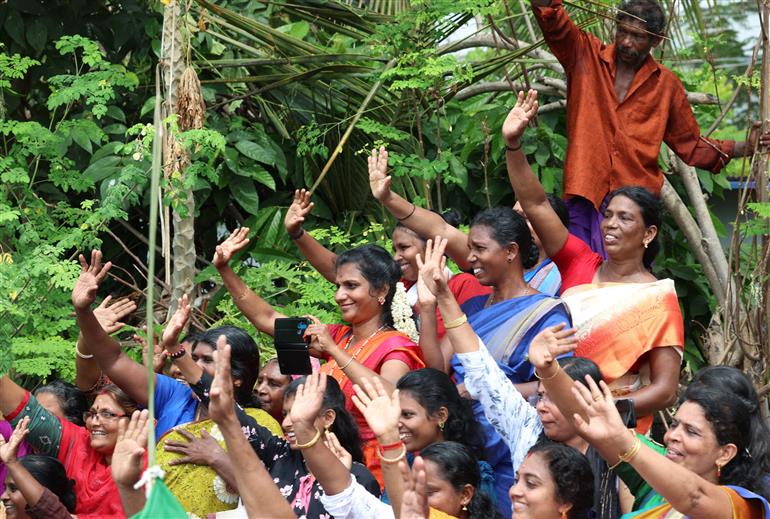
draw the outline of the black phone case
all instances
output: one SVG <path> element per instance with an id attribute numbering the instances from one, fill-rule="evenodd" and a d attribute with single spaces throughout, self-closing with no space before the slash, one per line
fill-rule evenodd
<path id="1" fill-rule="evenodd" d="M 308 347 L 304 337 L 304 332 L 310 323 L 308 318 L 279 318 L 275 320 L 274 337 L 274 344 L 277 353 L 279 368 L 283 375 L 303 375 L 312 373 L 312 369 Z"/>

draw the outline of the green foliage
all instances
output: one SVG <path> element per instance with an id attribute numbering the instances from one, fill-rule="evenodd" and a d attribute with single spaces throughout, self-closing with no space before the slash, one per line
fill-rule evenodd
<path id="1" fill-rule="evenodd" d="M 37 60 L 17 54 L 9 55 L 4 52 L 0 53 L 0 89 L 11 88 L 11 79 L 19 79 L 23 78 L 29 69 L 34 66 L 41 64 Z M 0 42 L 0 50 L 5 46 Z"/>

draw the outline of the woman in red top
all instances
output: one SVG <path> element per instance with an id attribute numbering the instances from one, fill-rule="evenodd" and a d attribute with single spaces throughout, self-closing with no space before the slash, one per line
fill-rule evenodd
<path id="1" fill-rule="evenodd" d="M 633 398 L 642 431 L 650 427 L 652 414 L 675 403 L 684 339 L 682 317 L 672 279 L 657 280 L 650 270 L 652 261 L 659 249 L 657 232 L 661 224 L 659 200 L 643 188 L 626 186 L 611 193 L 602 225 L 602 234 L 608 258 L 605 262 L 583 242 L 569 233 L 547 202 L 543 188 L 532 171 L 521 148 L 521 138 L 530 120 L 537 111 L 537 94 L 531 90 L 526 96 L 522 91 L 502 127 L 508 173 L 516 195 L 548 254 L 558 266 L 562 277 L 562 296 L 570 308 L 579 341 L 576 355 L 587 357 L 596 362 L 616 395 Z"/>
<path id="2" fill-rule="evenodd" d="M 314 268 L 331 282 L 335 282 L 336 272 L 335 265 L 337 256 L 304 231 L 302 224 L 314 205 L 310 200 L 310 193 L 304 189 L 295 191 L 295 199 L 286 214 L 284 222 L 287 233 Z M 416 260 L 417 255 L 425 255 L 426 240 L 399 222 L 395 227 L 391 236 L 393 251 L 393 259 L 401 269 L 401 282 L 407 292 L 407 300 L 416 316 L 420 313 L 416 286 L 419 269 Z M 491 293 L 490 288 L 482 286 L 472 274 L 462 273 L 450 276 L 448 284 L 458 303 L 462 304 L 472 297 Z M 445 332 L 442 318 L 437 309 L 437 330 L 440 340 Z M 445 217 L 432 213 L 437 218 Z"/>
<path id="3" fill-rule="evenodd" d="M 384 384 L 392 388 L 406 372 L 425 367 L 419 347 L 395 327 L 391 309 L 400 272 L 399 268 L 385 250 L 375 245 L 366 245 L 341 253 L 336 262 L 336 283 L 338 287 L 334 296 L 346 325 L 322 325 L 316 318 L 306 331 L 314 354 L 328 361 L 321 369 L 337 380 L 346 397 L 346 406 L 358 423 L 367 467 L 382 483 L 379 473 L 379 460 L 376 454 L 376 440 L 365 420 L 352 403 L 353 385 L 367 378 L 380 377 Z M 248 320 L 260 331 L 269 335 L 274 335 L 275 319 L 285 317 L 250 289 L 228 264 L 233 254 L 248 244 L 248 228 L 240 228 L 217 247 L 213 262 L 234 302 Z"/>

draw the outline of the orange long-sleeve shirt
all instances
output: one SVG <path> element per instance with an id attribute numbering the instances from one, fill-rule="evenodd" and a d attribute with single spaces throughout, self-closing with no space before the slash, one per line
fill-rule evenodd
<path id="1" fill-rule="evenodd" d="M 615 189 L 627 185 L 638 185 L 658 195 L 664 179 L 658 164 L 660 146 L 663 141 L 689 165 L 716 172 L 725 166 L 734 152 L 735 142 L 703 138 L 682 85 L 675 74 L 649 56 L 636 73 L 623 102 L 618 102 L 614 86 L 616 70 L 615 44 L 607 45 L 594 36 L 579 29 L 569 17 L 562 5 L 562 0 L 553 0 L 550 7 L 534 7 L 534 13 L 550 49 L 565 69 L 567 80 L 567 115 L 568 145 L 564 168 L 564 196 L 581 196 L 591 201 L 598 210 L 605 195 Z"/>

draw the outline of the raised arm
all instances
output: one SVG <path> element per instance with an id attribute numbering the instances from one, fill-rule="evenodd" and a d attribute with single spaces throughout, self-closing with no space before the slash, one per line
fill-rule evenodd
<path id="1" fill-rule="evenodd" d="M 112 296 L 108 296 L 92 311 L 106 333 L 111 335 L 125 326 L 122 320 L 136 309 L 136 303 L 126 297 L 112 302 Z M 91 348 L 80 333 L 76 349 L 76 371 L 75 384 L 83 391 L 93 390 L 98 383 L 102 373 L 96 361 L 91 353 Z"/>
<path id="2" fill-rule="evenodd" d="M 119 342 L 110 336 L 102 327 L 91 308 L 94 301 L 100 284 L 111 267 L 111 262 L 102 265 L 102 251 L 94 250 L 91 255 L 90 266 L 82 255 L 78 256 L 81 266 L 81 273 L 72 291 L 72 300 L 77 320 L 84 342 L 89 348 L 100 369 L 119 387 L 140 405 L 147 405 L 147 375 L 144 367 L 131 359 L 124 353 Z"/>
<path id="3" fill-rule="evenodd" d="M 247 237 L 250 228 L 242 227 L 231 234 L 226 240 L 216 247 L 213 263 L 219 272 L 225 286 L 232 296 L 233 301 L 246 318 L 260 331 L 272 336 L 274 332 L 274 320 L 286 316 L 274 310 L 272 306 L 250 289 L 236 273 L 229 267 L 229 262 L 234 254 L 245 247 L 249 241 Z"/>
<path id="4" fill-rule="evenodd" d="M 602 381 L 598 387 L 590 377 L 586 377 L 588 388 L 576 381 L 573 385 L 572 391 L 585 419 L 578 415 L 574 417 L 575 426 L 579 434 L 595 447 L 609 464 L 616 464 L 622 458 L 633 467 L 635 471 L 677 511 L 685 516 L 707 519 L 714 519 L 734 516 L 730 496 L 718 486 L 704 479 L 691 470 L 668 459 L 648 447 L 626 428 L 615 406 L 611 392 L 608 386 Z"/>
<path id="5" fill-rule="evenodd" d="M 295 243 L 302 254 L 319 273 L 330 282 L 335 283 L 336 279 L 336 254 L 327 249 L 311 236 L 301 227 L 314 204 L 310 200 L 311 193 L 304 189 L 295 191 L 294 199 L 285 216 L 284 224 L 288 235 Z"/>
<path id="6" fill-rule="evenodd" d="M 450 363 L 452 352 L 448 339 L 440 340 L 438 336 L 437 301 L 436 297 L 426 286 L 422 276 L 418 276 L 417 284 L 418 302 L 420 309 L 420 326 L 419 345 L 425 361 L 426 367 L 437 369 L 445 373 L 449 373 Z M 418 254 L 418 267 L 421 259 Z"/>
<path id="7" fill-rule="evenodd" d="M 551 257 L 561 250 L 568 238 L 568 230 L 563 224 L 548 201 L 544 189 L 533 172 L 522 150 L 521 138 L 530 120 L 537 112 L 537 93 L 531 89 L 525 97 L 524 92 L 519 92 L 516 104 L 509 113 L 503 125 L 502 134 L 506 148 L 505 156 L 509 179 L 518 200 L 540 240 L 547 255 Z"/>
<path id="8" fill-rule="evenodd" d="M 223 435 L 234 469 L 240 496 L 244 503 L 249 517 L 269 517 L 279 519 L 294 519 L 295 515 L 285 498 L 281 494 L 264 465 L 257 456 L 246 438 L 235 414 L 230 358 L 231 357 L 230 346 L 224 336 L 220 336 L 217 345 L 217 350 L 214 354 L 216 362 L 216 372 L 210 393 L 209 415 L 218 425 Z"/>
<path id="9" fill-rule="evenodd" d="M 379 150 L 373 149 L 368 161 L 370 188 L 374 197 L 403 225 L 409 228 L 423 238 L 427 238 L 439 234 L 448 239 L 447 253 L 463 271 L 471 268 L 467 258 L 469 251 L 467 243 L 467 235 L 458 229 L 448 224 L 440 215 L 419 207 L 395 193 L 391 190 L 392 178 L 387 172 L 388 151 L 383 146 Z"/>
<path id="10" fill-rule="evenodd" d="M 143 459 L 147 443 L 148 410 L 139 411 L 133 411 L 129 424 L 122 420 L 118 424 L 118 432 L 116 444 L 111 460 L 111 471 L 113 479 L 119 491 L 124 511 L 127 517 L 131 517 L 139 512 L 144 508 L 146 501 L 144 490 L 133 488 L 141 476 Z"/>

